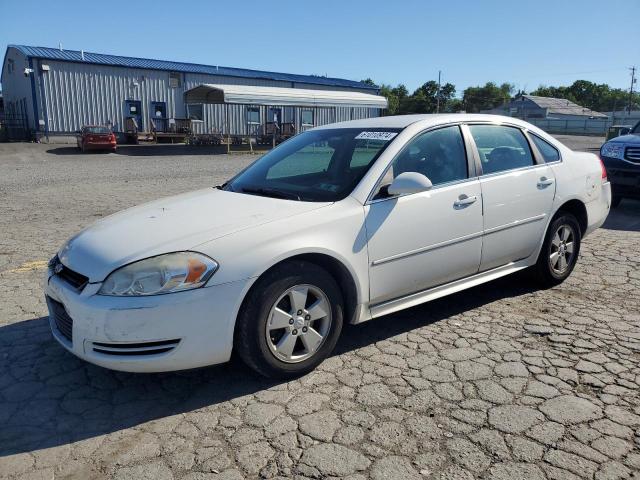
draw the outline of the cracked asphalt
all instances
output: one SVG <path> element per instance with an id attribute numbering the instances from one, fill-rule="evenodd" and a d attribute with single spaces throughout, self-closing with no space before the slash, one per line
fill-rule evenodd
<path id="1" fill-rule="evenodd" d="M 550 290 L 538 290 L 521 275 L 506 278 L 406 311 L 345 329 L 334 355 L 311 374 L 283 384 L 259 378 L 239 362 L 193 371 L 154 375 L 118 373 L 84 363 L 63 350 L 50 335 L 41 286 L 44 264 L 67 238 L 94 219 L 150 199 L 219 183 L 257 157 L 246 155 L 211 155 L 205 147 L 125 147 L 117 154 L 80 155 L 66 145 L 0 144 L 0 473 L 0 479 L 190 479 L 292 478 L 409 479 L 598 480 L 640 478 L 640 202 L 624 201 L 602 228 L 585 239 L 578 264 L 568 282 Z M 562 138 L 585 150 L 593 139 Z"/>

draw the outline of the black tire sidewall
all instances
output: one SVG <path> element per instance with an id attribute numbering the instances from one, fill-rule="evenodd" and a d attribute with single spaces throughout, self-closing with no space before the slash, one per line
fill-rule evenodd
<path id="1" fill-rule="evenodd" d="M 294 377 L 311 371 L 331 353 L 336 344 L 342 329 L 344 312 L 342 293 L 332 276 L 322 268 L 306 262 L 286 263 L 258 281 L 248 296 L 238 319 L 236 346 L 241 357 L 251 368 L 268 377 Z M 327 297 L 331 308 L 332 321 L 328 336 L 318 351 L 310 358 L 298 363 L 286 363 L 276 358 L 268 347 L 265 331 L 269 315 L 273 306 L 282 293 L 294 285 L 309 284 L 323 291 Z"/>

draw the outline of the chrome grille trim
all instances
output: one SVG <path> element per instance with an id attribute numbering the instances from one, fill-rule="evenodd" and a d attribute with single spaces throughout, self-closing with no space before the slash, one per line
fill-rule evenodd
<path id="1" fill-rule="evenodd" d="M 99 353 L 107 355 L 124 356 L 131 356 L 154 355 L 171 352 L 179 344 L 180 339 L 147 342 L 127 343 L 116 343 L 92 342 L 92 347 L 93 351 Z"/>
<path id="2" fill-rule="evenodd" d="M 625 152 L 624 158 L 629 161 L 631 162 L 640 164 L 640 147 L 626 147 Z"/>

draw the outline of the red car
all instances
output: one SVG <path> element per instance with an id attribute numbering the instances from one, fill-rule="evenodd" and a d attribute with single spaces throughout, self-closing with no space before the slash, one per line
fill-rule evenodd
<path id="1" fill-rule="evenodd" d="M 109 150 L 115 153 L 116 149 L 116 137 L 109 127 L 105 126 L 85 126 L 78 132 L 77 141 L 78 148 L 83 152 L 87 150 Z"/>

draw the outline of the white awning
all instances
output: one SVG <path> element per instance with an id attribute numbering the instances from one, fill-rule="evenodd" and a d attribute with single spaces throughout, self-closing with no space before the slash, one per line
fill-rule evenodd
<path id="1" fill-rule="evenodd" d="M 185 92 L 185 103 L 235 104 L 258 105 L 312 107 L 329 107 L 342 106 L 380 108 L 387 108 L 388 104 L 386 98 L 381 96 L 357 92 L 274 87 L 235 85 L 204 84 Z"/>

